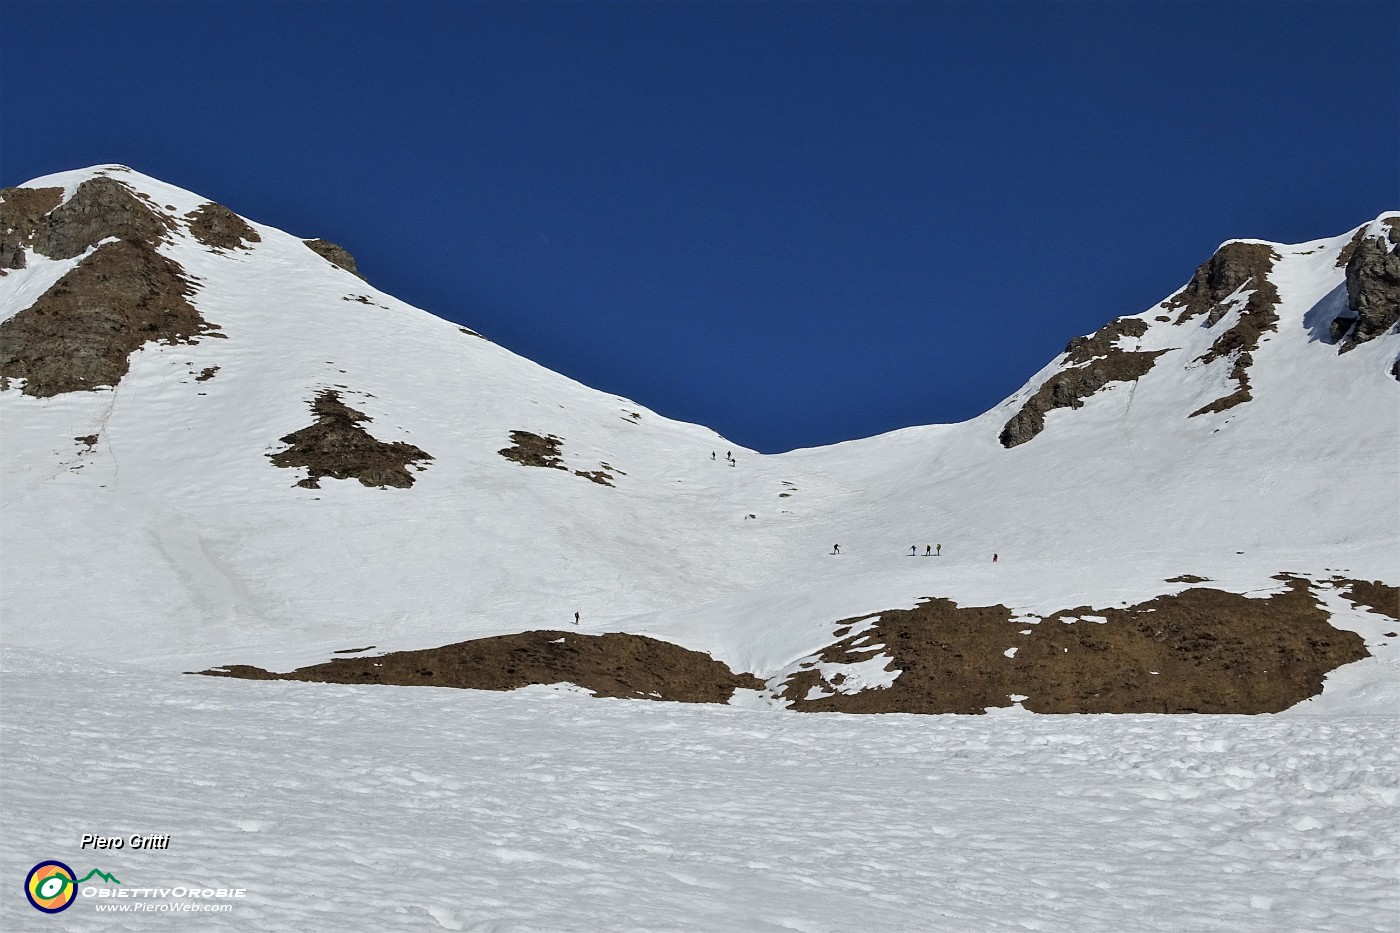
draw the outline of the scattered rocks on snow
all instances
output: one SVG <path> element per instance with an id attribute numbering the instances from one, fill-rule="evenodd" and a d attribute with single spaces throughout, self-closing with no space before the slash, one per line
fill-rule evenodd
<path id="1" fill-rule="evenodd" d="M 373 437 L 360 425 L 371 420 L 367 415 L 345 405 L 337 391 L 328 389 L 320 393 L 310 405 L 318 420 L 311 425 L 281 438 L 281 442 L 290 445 L 287 450 L 268 455 L 275 466 L 286 468 L 307 468 L 309 475 L 295 485 L 307 488 L 319 488 L 320 478 L 357 479 L 365 486 L 408 488 L 416 481 L 407 466 L 423 460 L 432 460 L 432 456 L 414 445 L 403 442 L 384 442 Z"/>
<path id="2" fill-rule="evenodd" d="M 563 439 L 551 434 L 542 436 L 524 430 L 513 430 L 510 435 L 513 445 L 499 450 L 499 454 L 507 459 L 525 466 L 548 468 L 569 471 L 562 458 Z M 601 469 L 592 471 L 572 470 L 574 474 L 601 485 L 613 487 L 613 468 L 603 463 Z"/>

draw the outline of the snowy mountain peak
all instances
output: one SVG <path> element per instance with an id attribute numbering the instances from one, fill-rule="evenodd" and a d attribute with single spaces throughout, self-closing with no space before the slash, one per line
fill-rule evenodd
<path id="1" fill-rule="evenodd" d="M 1256 398 L 1252 374 L 1259 356 L 1278 353 L 1287 368 L 1298 366 L 1300 345 L 1316 342 L 1339 345 L 1338 354 L 1377 338 L 1385 338 L 1362 366 L 1400 378 L 1400 341 L 1393 332 L 1400 306 L 1400 252 L 1400 215 L 1390 212 L 1342 237 L 1296 247 L 1256 240 L 1237 239 L 1223 243 L 1180 290 L 1145 313 L 1116 319 L 1092 335 L 1071 340 L 1056 368 L 1041 380 L 1001 431 L 1000 442 L 1008 449 L 1029 442 L 1045 429 L 1047 414 L 1058 409 L 1079 409 L 1089 397 L 1114 384 L 1169 383 L 1181 390 L 1184 418 L 1228 412 Z M 1213 398 L 1199 405 L 1208 385 L 1215 385 Z M 1289 396 L 1295 388 L 1283 383 Z"/>

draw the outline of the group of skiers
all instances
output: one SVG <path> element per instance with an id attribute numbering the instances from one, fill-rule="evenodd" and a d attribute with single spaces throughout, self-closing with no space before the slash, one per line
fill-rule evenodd
<path id="1" fill-rule="evenodd" d="M 732 451 L 726 451 L 726 459 L 731 467 L 737 467 L 737 460 L 732 456 Z M 711 458 L 713 462 L 717 459 L 716 452 L 712 450 Z"/>
<path id="2" fill-rule="evenodd" d="M 924 553 L 924 556 L 941 556 L 941 544 L 926 545 Z M 839 555 L 842 547 L 838 544 L 833 544 L 832 555 Z M 910 551 L 910 556 L 917 556 L 917 546 L 911 546 Z M 999 555 L 994 553 L 992 559 L 993 563 L 999 563 Z"/>

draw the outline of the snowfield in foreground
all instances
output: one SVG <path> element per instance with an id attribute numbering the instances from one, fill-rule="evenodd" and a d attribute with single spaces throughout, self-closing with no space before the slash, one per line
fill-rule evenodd
<path id="1" fill-rule="evenodd" d="M 0 874 L 14 883 L 0 906 L 4 930 L 147 930 L 834 931 L 1390 931 L 1400 916 L 1400 724 L 1391 716 L 1039 716 L 1016 712 L 979 717 L 823 716 L 586 698 L 565 688 L 534 687 L 514 693 L 225 681 L 114 667 L 13 648 L 5 654 L 3 740 L 6 756 Z M 54 918 L 36 914 L 14 890 L 32 864 L 57 856 L 79 872 L 110 871 L 125 889 L 237 886 L 248 892 L 226 913 L 98 912 L 102 883 Z M 83 834 L 170 834 L 166 851 L 78 851 Z M 157 896 L 119 902 L 175 905 L 181 899 Z"/>

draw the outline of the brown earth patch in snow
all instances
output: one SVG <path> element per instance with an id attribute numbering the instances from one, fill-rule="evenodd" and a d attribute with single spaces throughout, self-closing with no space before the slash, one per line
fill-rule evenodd
<path id="1" fill-rule="evenodd" d="M 365 277 L 358 271 L 356 262 L 352 255 L 342 247 L 324 239 L 313 239 L 303 241 L 308 247 L 331 263 L 355 275 L 363 280 Z"/>
<path id="2" fill-rule="evenodd" d="M 1105 354 L 1082 365 L 1067 367 L 1049 377 L 1006 424 L 999 435 L 999 442 L 1008 449 L 1030 441 L 1044 429 L 1046 413 L 1061 408 L 1081 408 L 1085 400 L 1109 383 L 1133 381 L 1150 371 L 1157 357 L 1168 351 L 1125 351 L 1110 348 Z"/>
<path id="3" fill-rule="evenodd" d="M 196 291 L 178 264 L 141 243 L 121 241 L 103 244 L 45 292 L 33 305 L 0 324 L 0 388 L 6 388 L 10 379 L 25 379 L 23 394 L 40 397 L 116 385 L 129 369 L 129 354 L 148 342 L 195 343 L 200 336 L 221 337 L 217 326 L 206 322 L 187 299 Z"/>
<path id="4" fill-rule="evenodd" d="M 597 484 L 612 487 L 612 482 L 613 476 L 604 470 L 589 471 L 575 470 L 574 474 L 583 477 Z"/>
<path id="5" fill-rule="evenodd" d="M 0 190 L 0 275 L 7 269 L 20 269 L 26 266 L 25 250 L 31 246 L 35 235 L 44 217 L 61 203 L 64 189 L 59 187 L 37 188 L 12 187 Z"/>
<path id="6" fill-rule="evenodd" d="M 749 674 L 737 674 L 709 655 L 644 636 L 620 633 L 593 635 L 561 631 L 531 631 L 468 641 L 432 649 L 397 652 L 362 658 L 338 658 L 281 675 L 241 664 L 198 672 L 206 675 L 265 680 L 292 680 L 331 683 L 434 686 L 506 691 L 534 684 L 575 684 L 603 697 L 718 703 L 726 703 L 737 688 L 762 689 L 763 682 Z"/>
<path id="7" fill-rule="evenodd" d="M 1208 582 L 1208 578 L 1206 578 L 1191 574 L 1183 574 L 1172 578 L 1168 578 L 1165 582 L 1177 582 L 1195 584 L 1195 583 Z"/>
<path id="8" fill-rule="evenodd" d="M 247 222 L 225 206 L 210 201 L 185 216 L 191 233 L 199 242 L 217 249 L 228 250 L 240 248 L 251 249 L 248 244 L 261 242 L 261 237 Z"/>
<path id="9" fill-rule="evenodd" d="M 562 449 L 563 439 L 551 434 L 543 436 L 521 430 L 513 430 L 510 435 L 513 445 L 499 450 L 499 454 L 507 459 L 525 466 L 557 469 L 570 472 L 562 459 Z M 603 462 L 598 470 L 571 470 L 574 474 L 597 484 L 612 487 L 614 474 L 627 475 Z"/>
<path id="10" fill-rule="evenodd" d="M 901 671 L 891 687 L 841 695 L 817 670 L 805 670 L 789 679 L 780 692 L 798 711 L 972 713 L 1011 705 L 1010 695 L 1024 695 L 1024 708 L 1041 713 L 1259 713 L 1280 711 L 1321 692 L 1323 677 L 1339 666 L 1369 656 L 1359 635 L 1333 628 L 1304 580 L 1281 577 L 1287 583 L 1284 592 L 1259 600 L 1212 588 L 1197 587 L 1124 608 L 1077 607 L 1052 614 L 1037 624 L 1014 619 L 1006 606 L 960 607 L 945 598 L 928 599 L 913 609 L 881 612 L 870 630 L 831 645 L 819 658 L 845 664 L 880 654 L 892 658 L 886 669 Z M 834 695 L 806 700 L 813 685 Z M 880 652 L 859 652 L 860 646 L 882 644 Z"/>
<path id="11" fill-rule="evenodd" d="M 221 367 L 217 366 L 210 366 L 203 369 L 195 378 L 195 382 L 204 382 L 213 378 Z"/>
<path id="12" fill-rule="evenodd" d="M 511 447 L 501 449 L 497 452 L 507 459 L 525 466 L 568 470 L 561 459 L 563 439 L 553 435 L 541 436 L 524 430 L 512 430 L 509 437 L 513 443 Z"/>
<path id="13" fill-rule="evenodd" d="M 360 425 L 371 420 L 366 414 L 346 406 L 337 391 L 328 389 L 321 392 L 310 404 L 317 418 L 314 424 L 281 438 L 281 442 L 290 445 L 286 450 L 268 455 L 275 466 L 286 468 L 307 468 L 309 475 L 295 485 L 307 488 L 320 488 L 320 478 L 357 479 L 365 486 L 408 488 L 416 481 L 407 466 L 433 457 L 411 443 L 379 441 Z"/>
<path id="14" fill-rule="evenodd" d="M 1400 587 L 1392 586 L 1379 581 L 1367 581 L 1334 577 L 1330 582 L 1339 587 L 1346 587 L 1342 591 L 1342 595 L 1355 606 L 1368 608 L 1400 622 Z"/>

